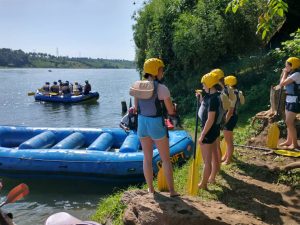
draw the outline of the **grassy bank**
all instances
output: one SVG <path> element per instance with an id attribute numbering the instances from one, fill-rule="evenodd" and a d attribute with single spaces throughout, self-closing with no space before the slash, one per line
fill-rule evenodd
<path id="1" fill-rule="evenodd" d="M 215 200 L 225 202 L 230 206 L 233 205 L 237 208 L 242 209 L 243 206 L 233 200 L 228 197 L 229 192 L 231 191 L 230 186 L 228 183 L 228 174 L 237 173 L 242 173 L 251 176 L 255 176 L 259 175 L 261 180 L 266 180 L 271 181 L 274 183 L 280 183 L 288 185 L 294 188 L 300 188 L 300 170 L 296 170 L 288 173 L 282 172 L 278 172 L 274 173 L 263 167 L 253 165 L 251 162 L 254 152 L 250 154 L 242 152 L 242 149 L 234 152 L 234 160 L 232 164 L 226 166 L 222 166 L 222 170 L 218 176 L 216 184 L 211 184 L 208 191 L 200 190 L 197 197 L 202 201 Z M 126 190 L 122 190 L 103 199 L 99 204 L 97 212 L 93 215 L 92 219 L 104 224 L 108 221 L 110 221 L 114 224 L 122 224 L 122 216 L 123 212 L 126 207 L 120 203 L 120 200 L 123 192 L 127 190 L 138 189 L 146 189 L 146 185 L 139 187 L 130 187 Z M 190 161 L 180 168 L 174 168 L 174 179 L 176 190 L 182 194 L 186 194 L 187 176 L 190 165 L 193 160 L 188 160 Z M 237 129 L 235 131 L 235 142 L 241 144 L 242 144 L 249 138 L 255 134 L 257 128 L 254 128 L 260 124 L 256 124 L 251 128 L 249 121 L 247 122 L 242 118 Z M 184 126 L 193 136 L 195 125 L 195 118 L 191 115 L 184 118 Z M 155 181 L 155 185 L 157 188 L 157 181 Z M 266 157 L 261 160 L 268 160 Z"/>

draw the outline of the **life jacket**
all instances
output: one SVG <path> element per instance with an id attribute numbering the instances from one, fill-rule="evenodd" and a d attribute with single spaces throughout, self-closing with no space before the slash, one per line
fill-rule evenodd
<path id="1" fill-rule="evenodd" d="M 42 88 L 44 92 L 49 92 L 50 90 L 50 89 L 49 85 L 44 85 Z"/>
<path id="2" fill-rule="evenodd" d="M 216 109 L 215 120 L 213 124 L 214 125 L 220 125 L 222 121 L 224 114 L 224 110 L 223 110 L 221 101 L 220 96 L 220 92 L 217 92 L 213 94 L 209 94 L 205 96 L 202 102 L 198 112 L 198 116 L 200 117 L 201 121 L 205 121 L 205 124 L 208 118 L 208 106 L 210 103 L 211 98 L 212 98 L 214 94 L 218 100 L 219 105 L 217 111 Z M 204 125 L 203 123 L 202 125 Z"/>
<path id="3" fill-rule="evenodd" d="M 57 85 L 53 85 L 50 87 L 50 91 L 55 93 L 59 93 L 59 86 Z"/>
<path id="4" fill-rule="evenodd" d="M 300 84 L 297 84 L 295 81 L 287 85 L 286 86 L 286 94 L 290 96 L 295 96 L 300 97 Z M 297 72 L 300 73 L 299 71 L 294 72 L 293 74 Z M 300 77 L 300 74 L 299 75 Z"/>
<path id="5" fill-rule="evenodd" d="M 158 92 L 157 94 L 159 82 L 155 80 L 154 83 L 154 90 L 153 95 L 151 98 L 147 99 L 138 99 L 138 114 L 149 117 L 159 117 L 163 116 L 163 107 L 162 100 L 161 102 L 158 98 Z"/>

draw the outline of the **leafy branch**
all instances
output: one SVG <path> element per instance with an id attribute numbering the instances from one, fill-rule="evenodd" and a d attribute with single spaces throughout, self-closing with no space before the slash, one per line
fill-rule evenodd
<path id="1" fill-rule="evenodd" d="M 264 0 L 266 1 L 264 9 L 262 14 L 259 16 L 258 21 L 257 29 L 256 34 L 261 33 L 263 41 L 266 37 L 268 33 L 269 34 L 273 32 L 275 27 L 274 24 L 275 22 L 275 25 L 279 17 L 280 18 L 284 19 L 286 14 L 288 11 L 288 5 L 285 1 L 281 0 Z M 236 13 L 239 8 L 244 6 L 249 0 L 233 0 L 228 3 L 228 4 L 226 8 L 225 13 L 229 12 Z"/>

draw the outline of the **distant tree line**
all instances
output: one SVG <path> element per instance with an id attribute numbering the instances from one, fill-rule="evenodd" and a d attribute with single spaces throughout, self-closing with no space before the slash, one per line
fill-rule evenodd
<path id="1" fill-rule="evenodd" d="M 96 59 L 84 57 L 78 57 L 59 56 L 57 57 L 49 54 L 43 53 L 38 53 L 32 52 L 26 53 L 21 50 L 14 50 L 7 48 L 0 48 L 0 67 L 11 67 L 15 68 L 16 67 L 25 68 L 29 67 L 30 68 L 135 68 L 135 64 L 134 61 L 125 60 L 109 59 L 104 59 L 98 58 Z"/>

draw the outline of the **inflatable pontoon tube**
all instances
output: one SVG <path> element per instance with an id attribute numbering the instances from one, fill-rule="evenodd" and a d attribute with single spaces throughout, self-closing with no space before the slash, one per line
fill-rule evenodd
<path id="1" fill-rule="evenodd" d="M 48 148 L 54 145 L 56 141 L 56 137 L 54 133 L 50 131 L 45 131 L 35 136 L 19 145 L 19 149 L 35 149 Z"/>
<path id="2" fill-rule="evenodd" d="M 85 143 L 85 139 L 84 135 L 78 132 L 75 132 L 65 138 L 54 146 L 53 145 L 52 149 L 78 149 L 82 147 Z"/>
<path id="3" fill-rule="evenodd" d="M 109 133 L 103 132 L 105 133 L 100 134 L 100 136 L 86 149 L 89 150 L 106 151 L 108 151 L 112 146 L 114 142 L 114 140 L 113 136 Z"/>

